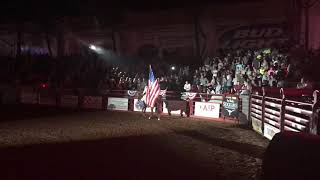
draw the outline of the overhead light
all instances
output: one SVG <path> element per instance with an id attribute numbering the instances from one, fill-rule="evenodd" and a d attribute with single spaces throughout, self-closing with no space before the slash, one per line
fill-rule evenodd
<path id="1" fill-rule="evenodd" d="M 97 47 L 93 45 L 89 45 L 91 46 L 89 48 L 95 51 L 97 50 Z"/>

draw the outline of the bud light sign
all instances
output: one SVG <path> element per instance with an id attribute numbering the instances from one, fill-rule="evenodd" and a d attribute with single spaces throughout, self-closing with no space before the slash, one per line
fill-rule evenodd
<path id="1" fill-rule="evenodd" d="M 223 32 L 219 39 L 220 48 L 225 49 L 237 49 L 258 48 L 271 47 L 275 45 L 280 45 L 285 43 L 288 39 L 286 31 L 286 28 L 284 24 L 258 24 L 256 25 L 242 26 Z"/>
<path id="2" fill-rule="evenodd" d="M 224 98 L 223 105 L 223 115 L 226 117 L 237 117 L 238 115 L 238 98 L 235 96 L 227 96 Z"/>
<path id="3" fill-rule="evenodd" d="M 195 116 L 207 117 L 212 118 L 219 118 L 220 108 L 220 104 L 213 103 L 207 102 L 196 102 L 195 105 Z"/>

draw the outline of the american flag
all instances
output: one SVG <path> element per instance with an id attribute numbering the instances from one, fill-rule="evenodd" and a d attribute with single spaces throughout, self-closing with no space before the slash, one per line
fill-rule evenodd
<path id="1" fill-rule="evenodd" d="M 146 102 L 149 107 L 154 107 L 155 102 L 158 97 L 160 93 L 160 86 L 158 80 L 159 79 L 155 79 L 154 74 L 152 70 L 151 66 L 150 64 L 149 77 L 148 86 L 146 96 Z"/>

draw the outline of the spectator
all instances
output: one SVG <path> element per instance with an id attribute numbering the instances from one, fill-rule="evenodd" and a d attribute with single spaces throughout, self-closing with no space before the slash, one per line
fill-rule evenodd
<path id="1" fill-rule="evenodd" d="M 187 81 L 186 81 L 184 86 L 184 90 L 187 92 L 190 92 L 191 90 L 191 84 Z"/>
<path id="2" fill-rule="evenodd" d="M 215 93 L 218 94 L 222 94 L 222 87 L 220 82 L 218 81 L 217 80 L 217 85 L 215 87 Z"/>
<path id="3" fill-rule="evenodd" d="M 208 79 L 205 77 L 204 77 L 203 73 L 200 78 L 200 84 L 202 91 L 201 89 L 202 93 L 206 88 L 208 85 Z"/>
<path id="4" fill-rule="evenodd" d="M 300 83 L 297 84 L 297 88 L 300 89 L 302 89 L 306 87 L 307 85 L 305 82 L 304 78 L 301 78 Z"/>

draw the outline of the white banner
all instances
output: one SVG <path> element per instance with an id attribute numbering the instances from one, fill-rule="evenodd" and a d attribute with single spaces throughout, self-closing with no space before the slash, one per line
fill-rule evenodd
<path id="1" fill-rule="evenodd" d="M 207 117 L 212 118 L 219 118 L 220 116 L 220 104 L 213 103 L 207 102 L 195 102 L 195 116 Z"/>
<path id="2" fill-rule="evenodd" d="M 92 109 L 101 109 L 102 107 L 102 97 L 98 96 L 85 96 L 83 100 L 83 108 Z"/>
<path id="3" fill-rule="evenodd" d="M 128 98 L 121 98 L 109 97 L 108 100 L 107 109 L 110 110 L 115 110 L 128 111 Z"/>
<path id="4" fill-rule="evenodd" d="M 270 140 L 272 139 L 274 135 L 280 132 L 280 129 L 277 128 L 270 125 L 266 123 L 264 123 L 264 136 Z"/>
<path id="5" fill-rule="evenodd" d="M 74 108 L 78 107 L 78 96 L 68 95 L 63 95 L 61 98 L 61 106 L 64 107 L 72 107 Z"/>
<path id="6" fill-rule="evenodd" d="M 254 130 L 259 133 L 262 134 L 263 134 L 262 129 L 262 121 L 261 121 L 254 117 L 251 117 L 253 130 Z"/>
<path id="7" fill-rule="evenodd" d="M 138 101 L 138 99 L 134 99 L 134 111 L 136 111 L 137 113 L 137 111 L 141 112 L 143 110 L 141 108 L 136 105 Z M 151 108 L 149 106 L 146 110 L 146 112 L 151 112 Z"/>

